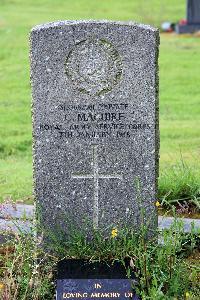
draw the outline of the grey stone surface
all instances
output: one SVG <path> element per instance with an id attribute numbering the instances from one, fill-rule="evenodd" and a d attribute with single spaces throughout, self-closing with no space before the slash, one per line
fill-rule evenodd
<path id="1" fill-rule="evenodd" d="M 181 25 L 177 24 L 176 27 L 176 33 L 180 34 L 185 33 L 185 34 L 189 33 L 187 34 L 194 33 L 200 31 L 200 24 L 191 24 Z"/>
<path id="2" fill-rule="evenodd" d="M 10 204 L 5 204 L 7 205 L 4 205 L 3 211 L 9 212 L 7 215 L 9 220 L 10 219 L 12 218 L 17 219 L 24 219 L 24 214 L 29 218 L 27 219 L 33 220 L 35 216 L 35 207 L 34 205 L 16 204 L 15 206 L 14 213 L 12 209 L 10 209 Z M 160 229 L 168 228 L 171 226 L 175 219 L 174 217 L 160 216 L 158 216 L 158 225 Z M 194 222 L 196 228 L 200 228 L 200 219 L 196 219 L 180 217 L 177 217 L 177 222 L 181 221 L 187 226 L 188 223 L 189 225 Z M 6 215 L 1 211 L 0 218 L 1 219 L 7 219 Z"/>
<path id="3" fill-rule="evenodd" d="M 21 218 L 26 219 L 33 219 L 33 207 L 32 205 L 16 204 L 1 204 L 0 211 L 0 218 L 9 219 L 7 218 L 17 219 Z"/>
<path id="4" fill-rule="evenodd" d="M 191 232 L 192 227 L 194 224 L 194 229 L 196 230 L 200 230 L 200 221 L 199 219 L 181 218 L 176 218 L 177 222 L 181 222 L 183 224 L 184 232 Z M 159 230 L 168 229 L 174 224 L 175 220 L 175 218 L 173 217 L 165 217 L 159 216 L 158 219 L 158 226 Z"/>
<path id="5" fill-rule="evenodd" d="M 53 230 L 60 227 L 68 234 L 69 228 L 86 226 L 89 232 L 91 226 L 105 229 L 110 226 L 125 226 L 134 227 L 139 225 L 141 221 L 141 207 L 145 214 L 144 220 L 149 222 L 149 230 L 157 225 L 157 217 L 155 205 L 157 190 L 159 140 L 158 121 L 158 58 L 159 36 L 158 30 L 146 25 L 139 25 L 134 23 L 99 21 L 63 21 L 36 26 L 31 33 L 31 67 L 34 154 L 34 168 L 35 194 L 41 222 L 46 230 Z"/>
<path id="6" fill-rule="evenodd" d="M 18 211 L 18 214 L 13 216 L 12 210 L 10 215 L 8 215 L 8 218 L 2 216 L 1 214 L 0 221 L 0 244 L 5 242 L 7 239 L 8 234 L 24 232 L 22 233 L 34 233 L 34 230 L 31 229 L 34 228 L 33 221 L 35 214 L 35 209 L 33 205 L 24 205 L 23 209 L 21 205 L 16 204 L 16 210 L 14 211 Z M 185 232 L 190 232 L 193 225 L 191 224 L 194 224 L 194 228 L 196 232 L 200 230 L 200 220 L 198 219 L 182 218 L 177 218 L 177 222 L 179 222 L 183 223 L 183 227 Z M 164 229 L 168 229 L 173 225 L 175 220 L 174 217 L 172 217 L 158 216 L 158 228 L 161 232 Z M 29 213 L 29 220 L 24 220 L 24 211 Z M 14 219 L 10 218 L 14 217 Z"/>
<path id="7" fill-rule="evenodd" d="M 24 220 L 20 219 L 14 220 L 0 219 L 0 236 L 5 235 L 5 232 L 10 233 L 30 233 L 32 232 L 33 224 L 32 220 Z"/>

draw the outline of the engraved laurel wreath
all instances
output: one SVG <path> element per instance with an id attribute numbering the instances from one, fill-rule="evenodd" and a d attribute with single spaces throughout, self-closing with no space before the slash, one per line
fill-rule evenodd
<path id="1" fill-rule="evenodd" d="M 111 91 L 114 86 L 119 82 L 122 76 L 122 62 L 119 54 L 110 42 L 102 39 L 93 39 L 95 38 L 81 41 L 75 45 L 75 46 L 69 53 L 66 59 L 65 66 L 65 71 L 68 78 L 72 81 L 74 88 L 83 93 L 93 96 L 97 96 Z"/>

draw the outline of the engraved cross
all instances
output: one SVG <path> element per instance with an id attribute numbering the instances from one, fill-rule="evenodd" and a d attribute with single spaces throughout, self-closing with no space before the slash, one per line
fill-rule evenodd
<path id="1" fill-rule="evenodd" d="M 98 161 L 98 153 L 97 148 L 98 150 L 98 145 L 92 145 L 92 150 L 93 168 L 93 172 L 90 174 L 72 174 L 72 178 L 77 179 L 93 179 L 94 185 L 94 199 L 93 218 L 93 226 L 94 228 L 98 228 L 99 218 L 99 179 L 121 179 L 123 178 L 122 175 L 118 174 L 99 174 Z"/>

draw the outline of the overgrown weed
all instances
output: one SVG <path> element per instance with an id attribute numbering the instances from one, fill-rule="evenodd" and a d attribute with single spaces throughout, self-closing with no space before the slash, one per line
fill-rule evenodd
<path id="1" fill-rule="evenodd" d="M 91 261 L 106 261 L 111 263 L 117 260 L 123 262 L 126 257 L 130 258 L 131 262 L 130 267 L 127 271 L 127 277 L 130 273 L 131 268 L 138 280 L 135 290 L 144 300 L 150 299 L 154 300 L 184 299 L 188 295 L 187 299 L 199 299 L 200 294 L 199 281 L 200 264 L 185 260 L 194 251 L 198 251 L 199 243 L 199 233 L 193 227 L 190 233 L 185 234 L 183 228 L 183 224 L 176 219 L 170 229 L 166 229 L 161 232 L 156 232 L 152 237 L 147 239 L 147 227 L 143 224 L 139 231 L 135 231 L 126 229 L 112 228 L 107 236 L 100 230 L 94 230 L 88 237 L 84 231 L 74 229 L 67 240 L 65 232 L 55 235 L 51 233 L 51 244 L 55 257 L 49 253 L 45 253 L 42 249 L 42 241 L 41 237 L 35 237 L 35 228 L 32 228 L 32 232 L 26 233 L 15 234 L 14 238 L 2 247 L 1 252 L 1 295 L 3 300 L 43 300 L 54 299 L 55 287 L 54 277 L 56 269 L 56 265 L 59 260 L 66 258 L 72 258 L 87 259 Z M 113 236 L 113 229 L 115 229 L 115 233 Z M 158 233 L 160 242 L 158 244 Z"/>
<path id="2" fill-rule="evenodd" d="M 171 207 L 169 206 L 178 204 L 181 208 L 181 205 L 186 203 L 189 205 L 196 207 L 196 211 L 200 211 L 200 174 L 199 170 L 194 166 L 188 164 L 182 160 L 181 160 L 175 164 L 162 169 L 159 180 L 159 190 L 158 197 L 162 203 L 167 207 Z"/>

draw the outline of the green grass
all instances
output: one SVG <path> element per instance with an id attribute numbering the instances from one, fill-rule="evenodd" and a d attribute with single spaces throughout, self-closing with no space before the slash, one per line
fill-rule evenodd
<path id="1" fill-rule="evenodd" d="M 15 199 L 22 199 L 28 204 L 32 203 L 32 196 L 31 198 L 32 192 L 32 166 L 30 160 L 30 158 L 16 158 L 13 156 L 9 157 L 5 158 L 7 159 L 2 159 L 1 163 L 0 180 L 0 195 L 1 195 L 3 199 L 7 200 L 12 199 L 14 194 Z"/>
<path id="2" fill-rule="evenodd" d="M 100 19 L 123 20 L 133 20 L 158 26 L 165 20 L 177 21 L 185 16 L 185 0 L 170 0 L 166 1 L 152 0 L 72 0 L 34 0 L 0 0 L 0 101 L 1 105 L 0 112 L 0 166 L 1 170 L 0 177 L 1 186 L 0 191 L 1 200 L 8 196 L 14 199 L 27 199 L 32 193 L 31 116 L 30 106 L 31 96 L 29 77 L 29 44 L 28 39 L 30 28 L 37 24 L 62 19 Z M 200 154 L 200 87 L 199 82 L 200 58 L 200 38 L 192 36 L 183 37 L 161 34 L 160 59 L 160 121 L 161 143 L 161 175 L 166 168 L 166 164 L 174 163 L 182 157 L 188 164 L 197 169 L 197 161 Z M 199 174 L 193 176 L 193 181 L 200 186 L 200 178 Z M 170 191 L 173 182 L 173 178 L 168 181 Z"/>
<path id="3" fill-rule="evenodd" d="M 182 203 L 187 202 L 187 204 L 195 205 L 197 211 L 200 210 L 200 183 L 199 185 L 200 171 L 196 167 L 188 165 L 182 161 L 173 165 L 167 166 L 161 170 L 159 181 L 159 193 L 158 197 L 162 202 L 162 204 L 179 204 L 176 202 Z"/>

